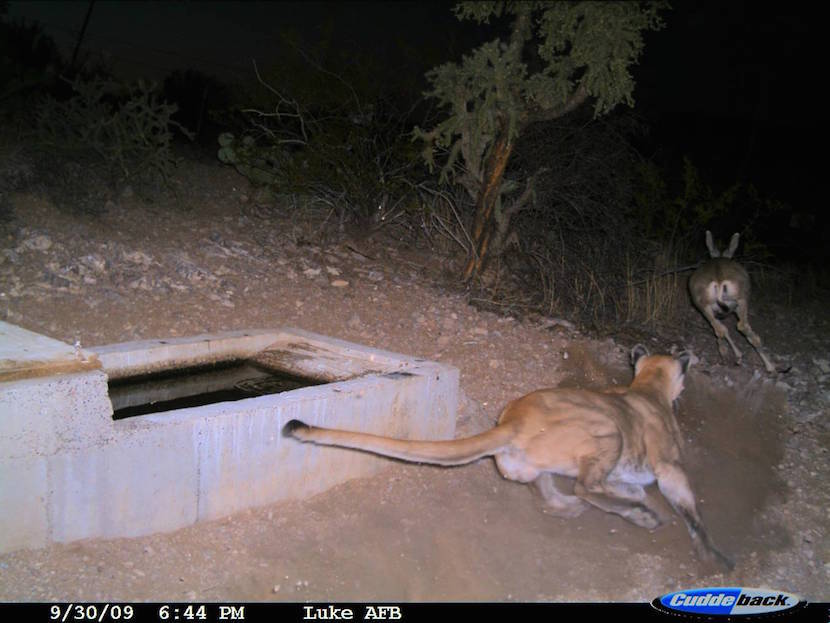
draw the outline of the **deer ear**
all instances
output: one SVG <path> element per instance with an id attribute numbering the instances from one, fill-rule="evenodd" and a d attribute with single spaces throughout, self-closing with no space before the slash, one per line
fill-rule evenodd
<path id="1" fill-rule="evenodd" d="M 710 257 L 715 258 L 719 257 L 720 253 L 714 246 L 713 240 L 712 236 L 711 231 L 707 230 L 705 235 L 707 248 L 710 254 Z"/>
<path id="2" fill-rule="evenodd" d="M 632 348 L 630 355 L 632 365 L 636 368 L 637 362 L 643 357 L 649 355 L 648 351 L 644 345 L 638 344 Z"/>
<path id="3" fill-rule="evenodd" d="M 739 232 L 732 235 L 728 249 L 724 252 L 723 256 L 726 258 L 731 258 L 736 250 L 739 243 L 740 236 Z"/>
<path id="4" fill-rule="evenodd" d="M 676 355 L 675 359 L 680 363 L 682 372 L 685 375 L 690 367 L 692 359 L 692 354 L 688 351 L 683 351 Z"/>

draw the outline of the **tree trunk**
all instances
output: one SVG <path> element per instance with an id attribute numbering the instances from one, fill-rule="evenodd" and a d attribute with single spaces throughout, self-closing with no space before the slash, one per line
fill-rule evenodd
<path id="1" fill-rule="evenodd" d="M 503 176 L 513 148 L 513 143 L 509 138 L 507 128 L 503 126 L 487 159 L 483 182 L 477 198 L 472 234 L 473 242 L 473 251 L 464 269 L 462 276 L 464 282 L 468 282 L 481 273 L 490 257 L 492 236 L 496 228 L 496 221 L 495 208 L 499 197 Z"/>
<path id="2" fill-rule="evenodd" d="M 492 247 L 494 233 L 497 229 L 495 209 L 500 193 L 504 173 L 514 145 L 508 134 L 507 123 L 503 122 L 499 133 L 487 158 L 482 184 L 477 197 L 472 236 L 473 251 L 462 273 L 462 279 L 466 284 L 481 273 L 492 255 L 501 253 L 500 246 L 507 232 L 507 223 L 505 223 L 495 240 L 496 248 Z M 587 99 L 588 93 L 584 84 L 580 84 L 561 107 L 535 115 L 528 110 L 520 122 L 523 127 L 532 121 L 549 120 L 564 116 L 576 108 Z M 520 32 L 522 24 L 518 20 L 514 32 Z"/>

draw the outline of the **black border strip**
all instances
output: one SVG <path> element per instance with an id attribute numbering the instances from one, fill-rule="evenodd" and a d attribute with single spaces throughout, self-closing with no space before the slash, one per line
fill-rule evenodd
<path id="1" fill-rule="evenodd" d="M 693 621 L 688 615 L 672 614 L 659 611 L 649 603 L 543 603 L 522 604 L 510 603 L 395 603 L 389 602 L 343 603 L 181 602 L 86 602 L 80 603 L 54 602 L 50 603 L 0 603 L 0 617 L 7 621 L 33 621 L 69 623 L 79 621 L 97 621 L 101 623 L 211 623 L 221 621 L 300 623 L 307 621 L 388 621 L 394 623 L 434 623 L 445 620 L 458 622 L 477 619 L 483 622 L 500 617 L 507 623 L 514 620 L 551 622 L 594 617 L 609 621 L 621 619 L 640 621 Z M 790 610 L 779 621 L 822 623 L 830 622 L 830 603 L 811 603 Z M 697 616 L 693 620 L 728 621 L 726 616 Z M 353 614 L 351 619 L 335 617 L 344 615 L 347 609 Z M 751 620 L 756 617 L 742 616 L 730 620 Z M 132 617 L 127 617 L 127 607 L 132 608 Z"/>

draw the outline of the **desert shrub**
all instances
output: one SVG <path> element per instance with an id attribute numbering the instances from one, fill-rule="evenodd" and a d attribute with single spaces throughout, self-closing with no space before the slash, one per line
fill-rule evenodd
<path id="1" fill-rule="evenodd" d="M 189 69 L 172 71 L 165 79 L 162 88 L 163 98 L 176 106 L 178 110 L 171 116 L 174 120 L 192 132 L 200 145 L 213 151 L 219 131 L 216 121 L 217 114 L 226 110 L 230 105 L 231 98 L 229 88 L 215 77 L 207 75 L 197 70 Z"/>
<path id="2" fill-rule="evenodd" d="M 682 256 L 696 256 L 705 249 L 701 242 L 704 230 L 708 229 L 725 238 L 737 231 L 741 232 L 744 252 L 751 255 L 769 256 L 769 251 L 761 240 L 763 235 L 760 225 L 775 215 L 788 209 L 784 203 L 763 195 L 754 185 L 736 182 L 722 189 L 707 179 L 689 157 L 684 157 L 681 165 L 645 162 L 639 167 L 638 184 L 632 215 L 642 235 L 651 240 L 661 240 L 680 251 Z"/>
<path id="3" fill-rule="evenodd" d="M 533 186 L 532 199 L 513 217 L 514 235 L 503 259 L 524 294 L 522 304 L 547 314 L 564 315 L 591 324 L 604 324 L 614 317 L 624 291 L 626 263 L 650 252 L 645 248 L 634 254 L 634 226 L 629 219 L 637 180 L 637 169 L 642 159 L 631 144 L 631 137 L 643 131 L 642 125 L 630 112 L 620 111 L 605 117 L 593 118 L 588 110 L 579 114 L 530 126 L 517 144 L 511 166 L 504 176 L 508 183 L 526 177 L 529 171 L 538 171 Z"/>
<path id="4" fill-rule="evenodd" d="M 170 148 L 174 128 L 189 136 L 187 131 L 171 118 L 177 107 L 159 99 L 155 85 L 142 81 L 129 85 L 108 80 L 76 78 L 71 84 L 74 95 L 62 100 L 49 96 L 43 99 L 35 111 L 34 135 L 38 148 L 101 169 L 112 184 L 154 184 L 168 180 L 178 162 Z"/>
<path id="5" fill-rule="evenodd" d="M 422 165 L 410 140 L 408 117 L 392 100 L 376 93 L 363 96 L 349 85 L 341 84 L 340 99 L 334 96 L 339 92 L 329 85 L 324 98 L 314 99 L 314 106 L 269 84 L 260 78 L 260 83 L 270 96 L 266 107 L 260 95 L 260 107 L 242 110 L 247 127 L 240 133 L 227 132 L 220 135 L 218 157 L 256 184 L 268 186 L 274 193 L 299 195 L 328 207 L 340 225 L 351 222 L 364 226 L 382 225 L 389 215 L 402 215 L 404 206 L 412 202 Z M 306 85 L 299 93 L 305 93 L 310 88 Z"/>

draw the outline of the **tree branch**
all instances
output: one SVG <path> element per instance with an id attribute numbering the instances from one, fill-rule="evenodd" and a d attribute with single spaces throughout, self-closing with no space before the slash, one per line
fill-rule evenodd
<path id="1" fill-rule="evenodd" d="M 547 121 L 556 119 L 562 117 L 576 109 L 579 106 L 587 99 L 588 95 L 587 89 L 584 84 L 580 84 L 569 97 L 567 101 L 560 106 L 549 110 L 545 110 L 537 108 L 532 111 L 529 110 L 525 118 L 525 124 L 528 124 L 540 121 Z"/>

